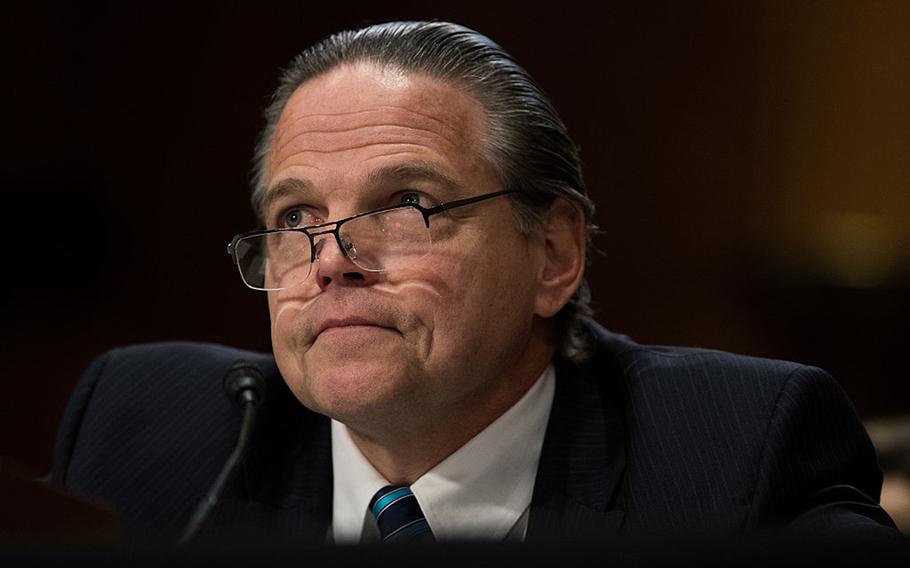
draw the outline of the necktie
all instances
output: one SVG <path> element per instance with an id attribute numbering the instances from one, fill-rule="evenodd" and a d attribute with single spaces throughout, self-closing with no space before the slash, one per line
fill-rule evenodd
<path id="1" fill-rule="evenodd" d="M 380 534 L 383 542 L 426 541 L 430 542 L 434 541 L 431 530 L 412 491 L 407 487 L 389 485 L 379 490 L 370 502 L 369 508 L 376 519 Z"/>

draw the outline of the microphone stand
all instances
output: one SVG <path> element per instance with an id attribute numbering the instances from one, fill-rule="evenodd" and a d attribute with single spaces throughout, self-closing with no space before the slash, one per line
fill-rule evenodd
<path id="1" fill-rule="evenodd" d="M 237 361 L 223 378 L 225 391 L 231 401 L 242 408 L 244 412 L 237 442 L 233 450 L 206 496 L 201 500 L 178 542 L 179 545 L 184 545 L 192 540 L 217 503 L 225 486 L 232 476 L 243 457 L 249 444 L 260 404 L 264 400 L 265 382 L 260 369 L 245 361 Z"/>

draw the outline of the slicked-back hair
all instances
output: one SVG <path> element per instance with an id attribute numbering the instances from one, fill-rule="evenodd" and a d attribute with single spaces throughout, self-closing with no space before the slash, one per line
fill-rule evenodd
<path id="1" fill-rule="evenodd" d="M 588 245 L 592 231 L 593 202 L 589 198 L 583 181 L 578 149 L 550 101 L 525 70 L 497 44 L 482 34 L 458 24 L 434 22 L 391 22 L 333 34 L 300 53 L 281 74 L 279 84 L 265 113 L 266 123 L 257 144 L 254 160 L 252 205 L 260 222 L 264 221 L 262 208 L 269 178 L 269 154 L 277 123 L 291 95 L 304 83 L 343 65 L 366 63 L 403 72 L 417 73 L 444 81 L 476 98 L 485 110 L 487 125 L 482 151 L 504 187 L 515 191 L 510 196 L 517 228 L 523 235 L 542 229 L 543 215 L 556 198 L 563 198 L 577 205 L 584 216 Z M 582 317 L 591 314 L 589 286 L 584 282 L 555 318 L 555 332 L 561 354 L 574 360 L 584 359 L 587 354 Z"/>

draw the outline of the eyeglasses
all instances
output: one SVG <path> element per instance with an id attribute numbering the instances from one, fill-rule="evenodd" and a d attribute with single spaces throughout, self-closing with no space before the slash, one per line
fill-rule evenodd
<path id="1" fill-rule="evenodd" d="M 301 283 L 308 278 L 326 239 L 316 239 L 322 235 L 333 235 L 343 254 L 360 269 L 370 272 L 382 272 L 415 262 L 428 254 L 432 243 L 429 220 L 432 215 L 508 194 L 512 190 L 504 190 L 449 202 L 428 208 L 415 204 L 405 204 L 381 208 L 339 220 L 311 226 L 252 231 L 235 236 L 227 248 L 239 270 L 243 282 L 253 290 L 272 291 L 284 290 Z"/>

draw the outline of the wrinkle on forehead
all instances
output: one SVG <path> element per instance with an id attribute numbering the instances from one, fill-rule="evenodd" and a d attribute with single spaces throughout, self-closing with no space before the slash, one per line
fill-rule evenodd
<path id="1" fill-rule="evenodd" d="M 379 109 L 329 115 L 312 115 L 296 116 L 280 129 L 275 139 L 271 159 L 283 161 L 285 157 L 307 151 L 328 153 L 358 148 L 373 144 L 405 144 L 412 142 L 432 143 L 433 139 L 446 145 L 460 149 L 470 144 L 470 128 L 458 128 L 450 122 L 422 113 L 398 107 L 384 107 Z"/>
<path id="2" fill-rule="evenodd" d="M 273 143 L 277 151 L 291 141 L 283 139 L 289 135 L 293 138 L 303 133 L 295 132 L 298 127 L 307 132 L 344 132 L 356 129 L 358 127 L 345 124 L 364 116 L 375 115 L 379 118 L 387 119 L 390 114 L 394 120 L 404 123 L 408 117 L 415 118 L 419 123 L 421 118 L 454 134 L 456 129 L 449 123 L 434 115 L 395 105 L 381 105 L 376 108 L 344 112 L 299 114 L 289 119 L 280 121 Z M 425 124 L 422 128 L 429 129 L 431 124 Z"/>
<path id="3" fill-rule="evenodd" d="M 341 138 L 328 134 L 318 134 L 301 139 L 285 148 L 282 152 L 273 155 L 273 170 L 279 170 L 287 161 L 305 154 L 338 154 L 371 147 L 378 149 L 388 148 L 393 153 L 401 153 L 408 150 L 419 151 L 435 142 L 440 146 L 448 146 L 456 152 L 466 148 L 463 143 L 445 138 L 429 131 L 416 130 L 405 127 L 392 127 L 384 126 L 372 128 Z"/>

